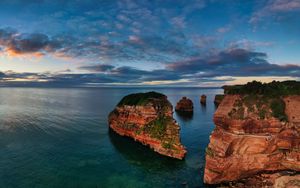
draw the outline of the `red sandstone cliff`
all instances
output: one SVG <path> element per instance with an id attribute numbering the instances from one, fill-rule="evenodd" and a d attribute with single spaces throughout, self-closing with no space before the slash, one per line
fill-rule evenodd
<path id="1" fill-rule="evenodd" d="M 147 145 L 155 151 L 163 155 L 179 159 L 183 159 L 186 153 L 184 146 L 180 142 L 180 133 L 179 135 L 180 127 L 173 118 L 173 108 L 171 104 L 164 95 L 152 92 L 156 95 L 153 98 L 151 93 L 139 94 L 135 94 L 135 96 L 131 96 L 124 97 L 121 102 L 128 99 L 128 97 L 131 97 L 134 102 L 129 102 L 129 104 L 119 104 L 109 115 L 109 125 L 112 130 L 121 135 L 130 137 L 139 142 L 145 145 Z"/>
<path id="2" fill-rule="evenodd" d="M 226 95 L 219 106 L 214 116 L 214 120 L 216 127 L 210 137 L 210 142 L 206 151 L 206 161 L 204 177 L 204 182 L 210 184 L 215 184 L 239 180 L 256 176 L 263 177 L 265 174 L 287 170 L 300 172 L 300 96 L 291 96 L 283 98 L 285 105 L 285 113 L 289 121 L 283 122 L 276 118 L 271 116 L 269 110 L 262 110 L 268 105 L 264 104 L 258 105 L 259 101 L 254 101 L 254 107 L 249 106 L 243 95 Z M 290 178 L 278 176 L 277 180 L 272 181 L 262 180 L 266 184 L 261 184 L 260 186 L 273 184 L 272 185 L 283 183 L 281 181 L 286 181 Z M 298 186 L 300 183 L 299 176 L 294 176 L 293 180 L 298 181 Z M 250 182 L 250 179 L 246 181 Z"/>

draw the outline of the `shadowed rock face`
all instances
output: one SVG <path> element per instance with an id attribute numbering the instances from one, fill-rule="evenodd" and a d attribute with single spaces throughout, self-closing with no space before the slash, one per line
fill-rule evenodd
<path id="1" fill-rule="evenodd" d="M 183 159 L 185 155 L 186 151 L 180 141 L 179 126 L 173 118 L 173 108 L 170 102 L 168 101 L 166 96 L 155 92 L 150 92 L 148 93 L 142 93 L 129 95 L 123 98 L 114 110 L 109 114 L 108 121 L 110 128 L 120 135 L 130 137 L 139 142 L 145 145 L 147 145 L 155 151 L 163 155 L 179 159 Z"/>
<path id="2" fill-rule="evenodd" d="M 214 104 L 217 106 L 219 106 L 219 105 L 222 101 L 224 99 L 224 95 L 219 95 L 221 94 L 217 95 L 216 95 L 214 100 Z"/>
<path id="3" fill-rule="evenodd" d="M 216 127 L 210 137 L 210 142 L 206 151 L 206 161 L 204 178 L 204 182 L 210 184 L 216 184 L 224 182 L 234 181 L 253 177 L 259 174 L 270 173 L 277 171 L 282 171 L 291 170 L 300 172 L 300 96 L 288 96 L 283 98 L 285 105 L 285 111 L 288 121 L 282 121 L 272 116 L 272 112 L 268 110 L 269 106 L 268 101 L 258 107 L 259 101 L 256 97 L 253 104 L 258 104 L 253 106 L 249 105 L 250 101 L 245 96 L 237 95 L 226 95 L 214 115 L 214 120 Z M 275 180 L 270 183 L 275 184 Z"/>
<path id="4" fill-rule="evenodd" d="M 175 108 L 175 109 L 177 112 L 186 113 L 193 113 L 193 104 L 192 100 L 188 99 L 190 98 L 184 97 L 183 97 L 177 104 Z"/>

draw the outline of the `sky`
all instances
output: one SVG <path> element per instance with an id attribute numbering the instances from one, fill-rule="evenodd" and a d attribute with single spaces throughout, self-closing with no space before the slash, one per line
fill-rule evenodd
<path id="1" fill-rule="evenodd" d="M 269 82 L 273 80 L 300 80 L 300 0 L 164 0 L 12 0 L 0 0 L 0 86 L 83 86 L 87 87 L 116 86 L 156 86 L 203 87 L 216 87 L 228 84 L 241 84 L 255 79 L 264 82 Z"/>

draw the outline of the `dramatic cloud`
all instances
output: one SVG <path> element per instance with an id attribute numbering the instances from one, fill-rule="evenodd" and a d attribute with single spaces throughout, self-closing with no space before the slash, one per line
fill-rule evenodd
<path id="1" fill-rule="evenodd" d="M 174 57 L 185 57 L 197 53 L 196 49 L 194 50 L 188 43 L 184 42 L 184 35 L 179 35 L 175 33 L 172 34 L 167 38 L 159 36 L 143 36 L 141 37 L 132 35 L 122 41 L 115 42 L 111 41 L 103 41 L 95 39 L 92 40 L 76 38 L 69 35 L 59 35 L 51 37 L 44 34 L 38 33 L 25 34 L 9 28 L 4 29 L 0 29 L 0 45 L 3 53 L 6 52 L 14 55 L 31 54 L 29 53 L 43 55 L 50 54 L 58 56 L 79 57 L 85 57 L 99 59 L 122 60 L 140 60 L 163 61 L 170 61 L 174 59 Z"/>
<path id="2" fill-rule="evenodd" d="M 20 55 L 22 54 L 35 53 L 39 53 L 42 55 L 45 53 L 51 53 L 60 50 L 64 50 L 65 47 L 68 46 L 72 45 L 71 40 L 68 39 L 68 37 L 59 36 L 53 37 L 51 38 L 44 34 L 38 33 L 34 33 L 28 34 L 24 33 L 20 33 L 13 29 L 9 28 L 4 28 L 6 29 L 0 29 L 0 47 L 2 47 L 2 51 Z"/>
<path id="3" fill-rule="evenodd" d="M 296 65 L 283 65 L 271 64 L 266 60 L 267 54 L 259 52 L 251 51 L 244 49 L 228 49 L 204 58 L 197 58 L 168 64 L 164 69 L 143 70 L 127 66 L 117 66 L 102 64 L 79 67 L 82 70 L 90 71 L 92 73 L 84 73 L 78 74 L 70 73 L 29 73 L 0 72 L 0 79 L 2 84 L 13 83 L 13 84 L 28 83 L 28 81 L 37 85 L 38 85 L 45 81 L 49 85 L 77 85 L 100 84 L 116 84 L 114 83 L 136 85 L 145 84 L 149 85 L 156 84 L 160 84 L 177 85 L 184 84 L 196 85 L 200 83 L 206 84 L 204 83 L 218 82 L 223 83 L 227 81 L 235 81 L 234 77 L 248 77 L 263 76 L 279 78 L 282 77 L 300 77 L 300 66 Z"/>
<path id="4" fill-rule="evenodd" d="M 206 0 L 191 0 L 187 1 L 177 0 L 122 0 L 100 1 L 94 0 L 82 1 L 66 0 L 62 1 L 50 0 L 39 1 L 3 0 L 0 4 L 0 83 L 5 84 L 18 84 L 22 83 L 79 85 L 98 84 L 137 84 L 194 85 L 201 83 L 221 83 L 247 77 L 290 78 L 299 78 L 299 49 L 300 40 L 298 36 L 300 27 L 298 16 L 300 12 L 300 4 L 298 0 L 255 0 L 246 2 L 233 0 L 224 1 Z"/>
<path id="5" fill-rule="evenodd" d="M 198 76 L 208 77 L 225 76 L 289 76 L 300 77 L 300 65 L 283 65 L 271 64 L 266 60 L 267 56 L 265 53 L 249 51 L 244 49 L 227 49 L 229 50 L 222 51 L 215 55 L 205 58 L 197 58 L 185 61 L 175 63 L 168 65 L 168 69 L 178 72 L 182 74 L 195 74 Z"/>
<path id="6" fill-rule="evenodd" d="M 175 81 L 186 80 L 186 82 L 195 84 L 200 81 L 205 82 L 214 80 L 215 82 L 219 81 L 232 80 L 230 77 L 256 76 L 299 77 L 300 75 L 300 65 L 283 65 L 271 64 L 266 59 L 268 54 L 259 52 L 251 51 L 244 49 L 234 48 L 230 48 L 213 55 L 208 56 L 204 58 L 196 58 L 185 61 L 177 62 L 167 65 L 165 69 L 156 69 L 149 71 L 141 70 L 131 67 L 116 67 L 109 65 L 93 65 L 80 68 L 94 72 L 107 73 L 104 75 L 116 78 L 121 82 L 126 82 L 124 83 L 135 81 L 135 83 L 140 83 L 150 81 L 168 81 L 172 80 Z"/>

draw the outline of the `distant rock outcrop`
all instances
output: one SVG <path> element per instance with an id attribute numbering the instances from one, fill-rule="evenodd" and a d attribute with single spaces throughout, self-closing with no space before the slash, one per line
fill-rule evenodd
<path id="1" fill-rule="evenodd" d="M 177 103 L 177 104 L 175 108 L 175 111 L 182 113 L 193 113 L 193 104 L 192 100 L 188 99 L 190 98 L 184 97 Z"/>
<path id="2" fill-rule="evenodd" d="M 270 96 L 263 93 L 259 95 L 249 94 L 232 94 L 226 95 L 216 111 L 214 115 L 214 122 L 216 126 L 210 137 L 210 142 L 206 150 L 206 161 L 204 177 L 204 182 L 210 184 L 216 184 L 233 181 L 238 182 L 236 187 L 257 187 L 283 185 L 288 185 L 296 182 L 300 185 L 299 175 L 300 169 L 300 95 L 278 95 Z M 272 85 L 267 87 L 272 87 L 277 88 Z M 242 185 L 239 181 L 243 181 Z"/>
<path id="3" fill-rule="evenodd" d="M 186 153 L 185 147 L 181 144 L 179 130 L 180 132 L 180 127 L 173 118 L 173 108 L 170 102 L 168 101 L 166 96 L 162 94 L 154 92 L 150 92 L 146 93 L 142 93 L 132 94 L 124 97 L 113 111 L 109 114 L 108 121 L 110 128 L 120 135 L 130 137 L 139 142 L 145 145 L 147 145 L 155 151 L 163 155 L 179 159 L 183 159 Z"/>
<path id="4" fill-rule="evenodd" d="M 202 105 L 206 105 L 206 100 L 207 96 L 205 95 L 201 95 L 200 102 Z"/>

